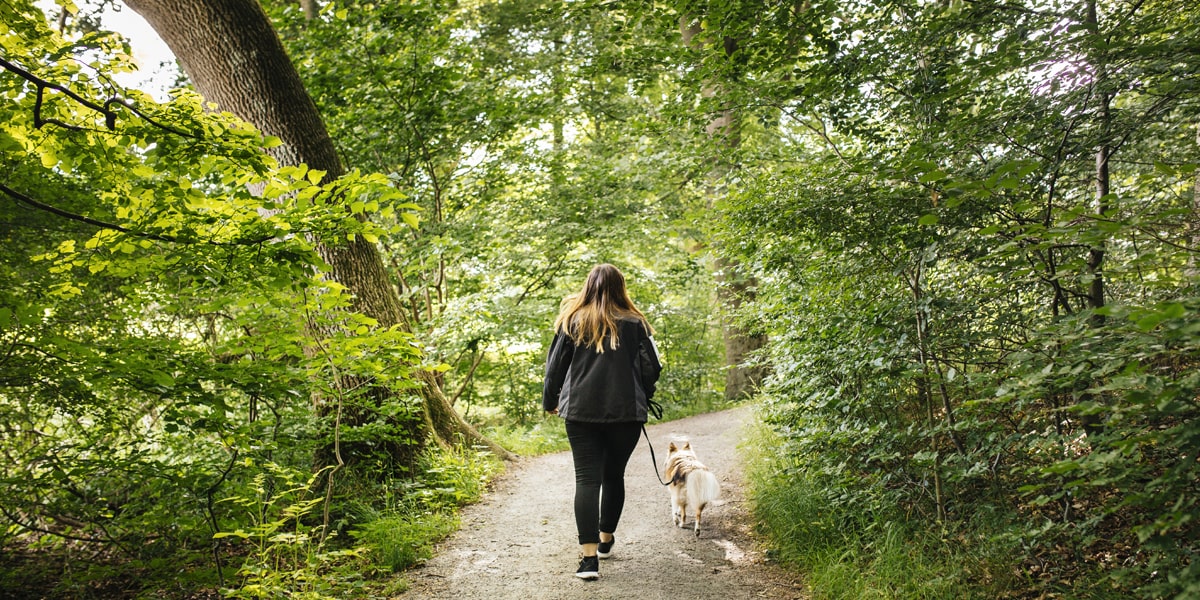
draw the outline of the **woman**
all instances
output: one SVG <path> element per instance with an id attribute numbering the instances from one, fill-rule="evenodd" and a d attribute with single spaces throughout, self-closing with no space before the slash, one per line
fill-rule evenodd
<path id="1" fill-rule="evenodd" d="M 654 332 L 642 312 L 635 307 L 626 290 L 624 277 L 616 267 L 603 263 L 592 269 L 581 292 L 567 298 L 554 324 L 555 335 L 547 358 L 542 408 L 563 418 L 573 457 L 576 480 L 574 510 L 582 558 L 575 576 L 590 580 L 599 578 L 599 559 L 611 556 L 616 528 L 624 505 L 624 472 L 647 417 L 648 401 L 652 396 L 662 367 L 651 336 Z"/>

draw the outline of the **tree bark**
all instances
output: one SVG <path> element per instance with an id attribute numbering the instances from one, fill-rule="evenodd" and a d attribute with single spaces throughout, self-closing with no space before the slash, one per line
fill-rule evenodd
<path id="1" fill-rule="evenodd" d="M 313 20 L 319 15 L 319 6 L 317 0 L 300 0 L 300 5 L 305 16 L 306 20 Z"/>
<path id="2" fill-rule="evenodd" d="M 1103 270 L 1102 271 L 1105 254 L 1105 243 L 1097 242 L 1089 251 L 1087 262 L 1089 272 L 1092 277 L 1087 295 L 1089 308 L 1096 309 L 1103 307 L 1106 303 Z M 1108 197 L 1110 186 L 1109 161 L 1111 150 L 1107 145 L 1102 145 L 1096 152 L 1095 193 L 1094 209 L 1098 218 L 1103 218 L 1108 209 Z M 1106 101 L 1102 108 L 1107 121 L 1108 106 Z M 1096 319 L 1098 323 L 1103 323 L 1103 317 L 1098 315 Z"/>
<path id="3" fill-rule="evenodd" d="M 127 4 L 146 19 L 168 46 L 205 99 L 255 125 L 265 134 L 278 137 L 283 144 L 268 150 L 282 165 L 306 165 L 326 172 L 325 181 L 331 181 L 345 173 L 324 123 L 263 8 L 254 0 L 127 0 Z M 382 327 L 398 325 L 411 332 L 404 310 L 376 246 L 360 238 L 341 246 L 318 246 L 318 251 L 331 267 L 330 277 L 354 293 L 353 309 L 377 320 Z M 427 371 L 418 372 L 426 413 L 422 421 L 410 425 L 416 445 L 389 449 L 399 464 L 413 464 L 414 452 L 431 436 L 441 444 L 454 440 L 486 446 L 501 457 L 512 458 L 512 454 L 485 438 L 459 417 Z M 378 401 L 390 396 L 393 392 L 381 388 L 367 393 Z"/>

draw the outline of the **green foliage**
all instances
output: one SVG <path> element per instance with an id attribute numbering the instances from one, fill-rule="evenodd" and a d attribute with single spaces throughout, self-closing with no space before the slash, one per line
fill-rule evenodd
<path id="1" fill-rule="evenodd" d="M 358 524 L 349 532 L 362 548 L 368 549 L 371 562 L 392 572 L 400 572 L 431 557 L 434 544 L 454 532 L 458 528 L 457 510 L 464 505 L 478 501 L 486 489 L 487 482 L 498 473 L 501 466 L 495 457 L 485 452 L 430 450 L 423 455 L 419 479 L 399 483 L 395 491 L 384 492 L 382 506 L 363 505 L 356 510 Z"/>
<path id="2" fill-rule="evenodd" d="M 501 466 L 495 457 L 484 451 L 473 451 L 465 449 L 454 449 L 449 451 L 437 451 L 426 456 L 421 471 L 423 476 L 418 483 L 406 484 L 403 504 L 413 511 L 447 511 L 480 500 L 488 482 L 499 471 Z"/>
<path id="3" fill-rule="evenodd" d="M 486 426 L 482 429 L 488 436 L 516 454 L 523 456 L 535 456 L 569 449 L 569 444 L 561 420 L 557 416 L 545 415 L 524 424 L 506 424 L 502 422 Z"/>
<path id="4" fill-rule="evenodd" d="M 306 523 L 322 502 L 321 496 L 312 497 L 311 491 L 324 473 L 304 474 L 268 462 L 260 474 L 254 477 L 248 490 L 253 495 L 229 497 L 225 499 L 245 517 L 237 521 L 247 523 L 247 528 L 217 532 L 212 538 L 241 540 L 242 544 L 235 547 L 235 552 L 247 554 L 238 569 L 236 585 L 222 590 L 224 597 L 246 599 L 275 598 L 301 598 L 316 600 L 338 597 L 334 593 L 348 589 L 347 580 L 357 580 L 354 565 L 346 565 L 348 561 L 361 555 L 361 550 L 331 550 L 326 548 L 326 538 L 321 525 L 311 525 Z"/>
<path id="5" fill-rule="evenodd" d="M 1093 596 L 1185 597 L 1196 587 L 1196 478 L 1195 301 L 1195 88 L 1170 75 L 1165 64 L 1194 69 L 1197 58 L 1176 43 L 1196 36 L 1183 25 L 1197 15 L 1194 5 L 1101 4 L 1093 16 L 1085 3 L 1030 7 L 840 4 L 837 19 L 813 27 L 804 41 L 767 37 L 749 41 L 740 69 L 755 76 L 728 81 L 733 99 L 775 106 L 778 125 L 756 133 L 723 211 L 725 245 L 760 281 L 758 300 L 741 311 L 771 336 L 765 355 L 774 369 L 765 417 L 779 432 L 787 478 L 763 481 L 763 498 L 810 497 L 796 507 L 825 506 L 875 535 L 815 542 L 858 559 L 854 566 L 869 571 L 887 552 L 862 552 L 878 536 L 914 537 L 943 561 L 956 554 L 955 544 L 913 533 L 938 528 L 971 556 L 1004 557 L 1021 576 L 1012 585 L 1033 593 Z M 802 540 L 829 540 L 820 530 L 795 532 Z M 739 33 L 738 25 L 710 19 L 711 26 Z M 783 533 L 786 519 L 769 518 Z"/>
<path id="6" fill-rule="evenodd" d="M 54 553 L 82 566 L 35 585 L 48 596 L 71 597 L 88 588 L 122 586 L 122 593 L 159 593 L 164 578 L 199 587 L 215 588 L 226 563 L 243 551 L 210 536 L 221 531 L 243 531 L 258 544 L 243 576 L 254 585 L 316 591 L 343 576 L 333 572 L 352 557 L 345 548 L 321 547 L 301 521 L 314 505 L 260 493 L 303 470 L 340 435 L 350 444 L 415 443 L 406 437 L 413 403 L 364 404 L 349 378 L 376 380 L 403 392 L 421 358 L 411 336 L 348 312 L 353 298 L 324 277 L 325 264 L 313 249 L 359 236 L 370 240 L 415 223 L 412 205 L 381 175 L 357 172 L 319 186 L 324 174 L 301 167 L 279 168 L 262 150 L 277 143 L 227 113 L 209 112 L 195 93 L 176 89 L 170 102 L 157 103 L 143 93 L 115 88 L 107 75 L 128 69 L 128 47 L 113 34 L 51 31 L 38 8 L 21 3 L 0 6 L 4 68 L 0 83 L 0 150 L 4 159 L 0 236 L 7 251 L 0 261 L 0 342 L 4 375 L 0 382 L 0 444 L 7 458 L 0 472 L 7 526 L 1 540 L 31 562 Z M 335 429 L 338 408 L 376 413 L 360 427 Z M 252 517 L 229 499 L 253 500 L 294 514 Z M 284 559 L 300 567 L 307 583 L 270 570 Z M 367 211 L 394 217 L 387 229 L 358 218 Z M 21 585 L 20 579 L 5 577 L 0 596 Z M 287 535 L 267 529 L 293 525 Z"/>
<path id="7" fill-rule="evenodd" d="M 3 115 L 0 286 L 0 434 L 6 546 L 80 556 L 82 548 L 106 548 L 113 565 L 45 591 L 57 595 L 183 556 L 214 563 L 195 570 L 196 585 L 234 556 L 247 559 L 230 596 L 376 594 L 355 572 L 410 566 L 452 525 L 454 508 L 477 497 L 490 470 L 475 456 L 415 454 L 421 404 L 411 388 L 413 370 L 427 367 L 461 412 L 523 454 L 563 447 L 560 424 L 539 411 L 541 367 L 557 304 L 597 261 L 619 264 L 656 328 L 666 367 L 659 397 L 673 417 L 721 405 L 720 335 L 709 249 L 716 246 L 758 283 L 736 317 L 772 341 L 755 359 L 772 367 L 763 416 L 776 431 L 754 497 L 785 558 L 812 571 L 816 589 L 835 597 L 1017 595 L 1186 597 L 1197 590 L 1197 444 L 1196 135 L 1197 9 L 1194 2 L 1028 3 L 717 2 L 632 5 L 518 2 L 328 4 L 311 20 L 289 3 L 266 3 L 352 174 L 331 183 L 303 167 L 279 168 L 261 150 L 275 142 L 181 89 L 165 104 L 111 85 L 107 75 L 130 68 L 125 41 L 97 30 L 54 32 L 27 2 L 0 5 Z M 316 247 L 360 238 L 383 248 L 413 334 L 383 327 L 348 310 L 355 300 L 326 279 Z M 325 484 L 305 474 L 345 449 L 358 461 L 335 473 L 330 504 L 316 504 Z M 739 119 L 737 144 L 717 144 L 705 129 L 719 115 Z M 679 24 L 701 28 L 689 46 L 678 40 Z M 395 392 L 382 402 L 370 392 L 380 384 Z"/>
<path id="8" fill-rule="evenodd" d="M 673 362 L 661 392 L 676 414 L 710 406 L 719 384 L 708 369 L 718 355 L 708 272 L 680 208 L 680 188 L 694 165 L 669 153 L 670 135 L 648 115 L 668 84 L 660 67 L 670 56 L 660 16 L 630 11 L 617 22 L 603 6 L 584 6 L 563 15 L 557 5 L 327 5 L 319 19 L 305 20 L 292 6 L 268 6 L 352 171 L 334 182 L 303 166 L 280 167 L 262 151 L 279 143 L 227 113 L 215 112 L 188 88 L 173 90 L 167 103 L 113 85 L 110 75 L 132 69 L 128 44 L 70 6 L 60 32 L 32 4 L 0 5 L 3 69 L 0 139 L 4 258 L 0 258 L 0 444 L 8 460 L 0 471 L 8 526 L 0 541 L 23 549 L 22 557 L 102 555 L 113 567 L 96 566 L 81 577 L 50 576 L 42 587 L 50 597 L 121 580 L 134 593 L 161 594 L 161 565 L 178 560 L 184 573 L 168 576 L 201 589 L 222 579 L 230 597 L 265 597 L 281 593 L 331 596 L 372 586 L 353 573 L 373 556 L 391 569 L 408 564 L 452 524 L 454 507 L 477 498 L 490 471 L 479 458 L 413 458 L 421 407 L 412 386 L 414 369 L 431 368 L 465 413 L 503 413 L 514 431 L 545 424 L 538 403 L 544 347 L 557 305 L 596 261 L 615 261 L 625 267 Z M 354 298 L 331 280 L 318 250 L 350 239 L 381 244 L 416 336 L 353 313 Z M 325 479 L 304 476 L 311 464 L 337 464 L 342 453 L 355 458 Z M 550 427 L 528 453 L 562 444 L 561 427 Z M 378 385 L 396 392 L 381 403 Z"/>
<path id="9" fill-rule="evenodd" d="M 754 433 L 742 449 L 747 459 L 748 494 L 756 517 L 772 542 L 772 554 L 779 560 L 805 571 L 814 599 L 887 598 L 999 598 L 1022 586 L 1010 565 L 1015 548 L 1013 542 L 985 533 L 996 526 L 983 515 L 975 518 L 977 540 L 953 536 L 935 523 L 903 520 L 898 514 L 865 512 L 860 504 L 846 502 L 842 491 L 827 484 L 822 475 L 797 462 L 788 440 L 765 426 Z"/>
<path id="10" fill-rule="evenodd" d="M 633 11 L 614 21 L 611 7 L 581 5 L 570 10 L 535 0 L 507 4 L 327 5 L 321 19 L 306 19 L 294 5 L 274 6 L 283 37 L 350 164 L 389 174 L 395 187 L 422 207 L 422 228 L 382 239 L 413 325 L 430 360 L 448 365 L 438 382 L 470 419 L 495 407 L 524 426 L 537 419 L 548 330 L 562 297 L 576 290 L 590 266 L 606 260 L 627 268 L 636 298 L 662 332 L 659 343 L 674 357 L 664 391 L 675 394 L 670 403 L 708 405 L 719 382 L 712 374 L 720 353 L 711 303 L 711 278 L 701 257 L 694 254 L 678 191 L 692 166 L 670 151 L 673 138 L 648 114 L 669 85 L 659 65 L 670 57 L 657 15 Z"/>
<path id="11" fill-rule="evenodd" d="M 656 293 L 645 294 L 652 302 L 645 307 L 655 318 L 655 327 L 661 333 L 655 338 L 665 366 L 655 399 L 664 406 L 664 419 L 671 419 L 723 408 L 724 396 L 720 388 L 724 384 L 723 372 L 716 368 L 724 359 L 721 343 L 721 325 L 711 309 L 716 303 L 714 284 L 705 264 L 693 260 L 674 266 L 671 270 L 652 278 Z"/>

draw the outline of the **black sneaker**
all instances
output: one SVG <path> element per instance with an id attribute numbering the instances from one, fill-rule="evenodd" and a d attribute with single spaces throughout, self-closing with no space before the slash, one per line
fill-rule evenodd
<path id="1" fill-rule="evenodd" d="M 586 556 L 581 559 L 579 567 L 575 575 L 581 579 L 590 580 L 598 579 L 599 575 L 599 561 L 597 556 Z"/>
<path id="2" fill-rule="evenodd" d="M 614 544 L 615 544 L 615 537 L 608 542 L 599 541 L 598 548 L 598 557 L 603 559 L 611 556 Z"/>

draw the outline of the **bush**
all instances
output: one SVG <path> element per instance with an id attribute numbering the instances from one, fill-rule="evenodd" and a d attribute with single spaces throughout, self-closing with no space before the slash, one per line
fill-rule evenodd
<path id="1" fill-rule="evenodd" d="M 992 534 L 994 523 L 984 521 L 951 533 L 933 520 L 913 519 L 885 508 L 884 502 L 872 501 L 863 490 L 837 490 L 796 460 L 784 439 L 767 427 L 760 427 L 743 448 L 747 466 L 747 495 L 758 523 L 771 543 L 771 556 L 806 573 L 813 599 L 911 598 L 959 600 L 973 598 L 992 600 L 1022 586 L 1013 584 L 1012 543 Z"/>

